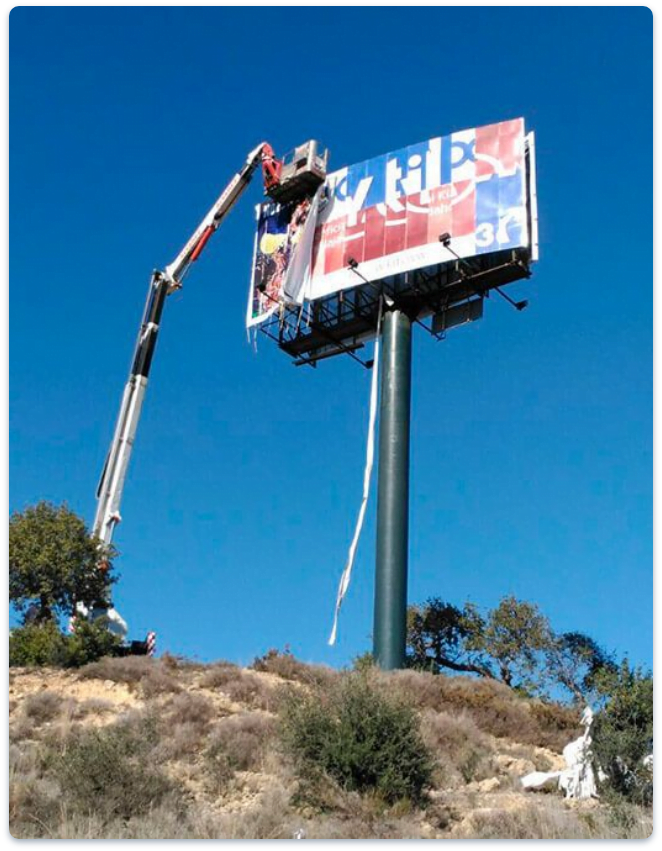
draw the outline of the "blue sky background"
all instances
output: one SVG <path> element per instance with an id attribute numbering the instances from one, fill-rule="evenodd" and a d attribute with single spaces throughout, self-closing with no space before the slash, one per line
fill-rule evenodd
<path id="1" fill-rule="evenodd" d="M 581 630 L 640 664 L 652 662 L 652 19 L 646 7 L 344 8 L 18 7 L 10 15 L 10 507 L 18 510 L 40 499 L 64 501 L 92 522 L 95 488 L 110 439 L 152 268 L 168 264 L 251 148 L 265 138 L 281 153 L 314 136 L 330 147 L 332 169 L 448 132 L 522 115 L 537 134 L 541 258 L 532 279 L 509 290 L 531 304 L 521 315 L 492 298 L 481 323 L 452 331 L 443 344 L 415 334 L 412 442 L 410 601 L 434 596 L 491 607 L 506 593 L 537 602 L 558 630 Z M 224 658 L 245 663 L 270 648 L 288 646 L 302 659 L 342 666 L 371 646 L 375 504 L 372 500 L 335 649 L 326 647 L 336 592 L 361 495 L 370 375 L 347 358 L 327 362 L 317 370 L 297 369 L 264 338 L 256 355 L 247 344 L 244 323 L 255 204 L 261 195 L 258 178 L 188 278 L 184 291 L 169 298 L 116 538 L 121 578 L 114 597 L 135 638 L 155 628 L 161 649 L 206 659 Z"/>

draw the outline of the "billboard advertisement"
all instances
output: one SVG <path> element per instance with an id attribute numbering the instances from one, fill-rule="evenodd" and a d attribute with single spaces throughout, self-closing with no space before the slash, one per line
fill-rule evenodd
<path id="1" fill-rule="evenodd" d="M 249 325 L 259 323 L 280 303 L 303 303 L 362 283 L 348 267 L 350 258 L 358 263 L 361 275 L 371 281 L 410 270 L 447 262 L 453 258 L 439 241 L 440 234 L 451 234 L 453 251 L 464 258 L 507 249 L 526 247 L 530 245 L 528 198 L 525 168 L 525 120 L 519 118 L 434 138 L 330 173 L 312 203 L 303 212 L 300 206 L 282 208 L 272 203 L 258 207 L 258 226 L 247 320 Z M 297 273 L 286 274 L 296 258 Z M 303 240 L 299 233 L 305 228 L 310 238 Z"/>

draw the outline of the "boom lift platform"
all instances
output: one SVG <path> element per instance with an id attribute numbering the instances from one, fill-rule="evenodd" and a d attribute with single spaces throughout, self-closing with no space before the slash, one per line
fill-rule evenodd
<path id="1" fill-rule="evenodd" d="M 261 165 L 265 193 L 280 204 L 297 203 L 312 196 L 326 177 L 328 153 L 312 140 L 295 148 L 291 156 L 279 160 L 268 142 L 263 142 L 250 152 L 244 165 L 223 191 L 175 259 L 162 270 L 155 270 L 151 278 L 129 375 L 122 398 L 115 430 L 97 489 L 97 507 L 92 534 L 104 545 L 110 545 L 116 527 L 121 520 L 120 509 L 124 486 L 145 394 L 164 307 L 167 296 L 182 287 L 184 278 L 192 265 L 198 260 L 208 241 L 246 189 L 256 169 Z M 126 635 L 126 626 L 108 600 L 97 603 L 87 615 L 94 620 L 103 617 Z M 125 645 L 120 652 L 152 655 L 155 650 L 155 634 L 150 632 L 145 641 L 135 641 Z M 98 568 L 104 571 L 108 566 L 100 561 Z M 87 614 L 80 606 L 79 613 Z"/>

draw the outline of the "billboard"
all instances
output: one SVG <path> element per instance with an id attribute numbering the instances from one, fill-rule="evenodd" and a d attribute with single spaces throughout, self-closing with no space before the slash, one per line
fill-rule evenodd
<path id="1" fill-rule="evenodd" d="M 451 234 L 453 251 L 462 258 L 531 246 L 533 226 L 529 201 L 532 190 L 526 183 L 524 119 L 519 118 L 434 138 L 330 173 L 310 205 L 282 207 L 272 203 L 260 205 L 247 319 L 249 326 L 263 321 L 280 303 L 301 304 L 362 283 L 348 267 L 350 259 L 357 262 L 362 276 L 371 281 L 410 270 L 447 262 L 454 259 L 439 241 L 440 234 Z"/>

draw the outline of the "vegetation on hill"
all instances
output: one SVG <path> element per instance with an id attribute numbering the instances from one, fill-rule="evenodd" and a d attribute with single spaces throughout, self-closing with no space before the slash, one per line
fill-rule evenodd
<path id="1" fill-rule="evenodd" d="M 484 615 L 469 603 L 461 608 L 437 599 L 409 608 L 407 670 L 387 674 L 375 669 L 367 655 L 346 672 L 300 662 L 287 652 L 269 651 L 247 671 L 225 662 L 205 666 L 167 656 L 159 660 L 121 655 L 119 642 L 99 623 L 76 617 L 73 633 L 62 632 L 61 623 L 81 603 L 103 602 L 114 577 L 111 551 L 92 539 L 83 521 L 66 507 L 42 503 L 10 517 L 9 598 L 23 620 L 10 634 L 10 828 L 15 837 L 90 838 L 393 838 L 457 837 L 510 838 L 636 838 L 650 834 L 652 791 L 652 675 L 615 660 L 589 637 L 579 632 L 556 634 L 536 605 L 508 596 Z M 526 773 L 562 769 L 561 750 L 580 733 L 580 710 L 587 699 L 598 709 L 594 733 L 595 770 L 600 770 L 602 801 L 576 802 L 569 808 L 559 798 L 523 794 L 519 780 Z"/>
<path id="2" fill-rule="evenodd" d="M 556 795 L 523 794 L 518 779 L 529 771 L 561 768 L 560 749 L 580 732 L 577 709 L 525 697 L 498 681 L 411 671 L 387 674 L 365 665 L 364 670 L 339 672 L 320 666 L 307 666 L 287 653 L 272 652 L 244 670 L 226 662 L 204 665 L 173 658 L 107 658 L 75 670 L 13 668 L 10 672 L 10 830 L 15 837 L 86 838 L 330 838 L 437 838 L 449 837 L 550 838 L 643 837 L 651 833 L 650 809 L 620 798 L 618 803 L 574 802 L 571 807 Z M 623 706 L 612 718 L 616 726 L 630 710 Z M 640 698 L 647 700 L 647 687 L 642 686 Z"/>
<path id="3" fill-rule="evenodd" d="M 113 548 L 102 545 L 92 537 L 84 521 L 64 504 L 59 506 L 43 501 L 11 516 L 9 522 L 9 600 L 24 617 L 24 623 L 42 623 L 71 615 L 79 602 L 89 607 L 106 596 L 109 587 L 116 579 L 113 570 L 112 561 L 116 554 Z"/>

